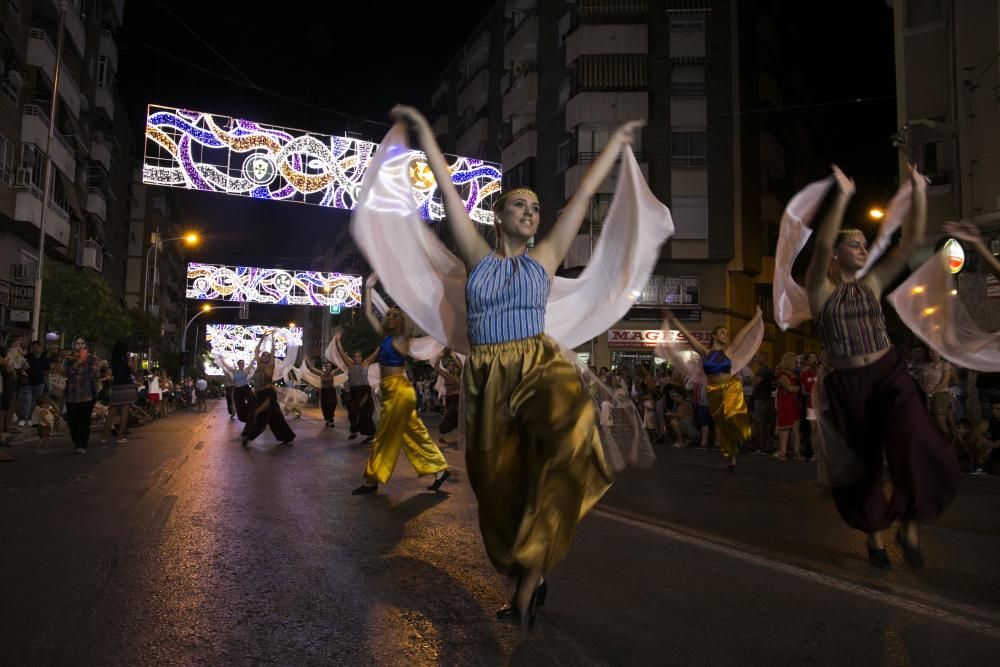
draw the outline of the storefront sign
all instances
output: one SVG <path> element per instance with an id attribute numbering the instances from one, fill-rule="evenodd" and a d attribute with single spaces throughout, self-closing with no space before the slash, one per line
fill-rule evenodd
<path id="1" fill-rule="evenodd" d="M 15 310 L 10 310 L 9 313 L 9 320 L 12 322 L 29 322 L 31 318 L 31 311 Z"/>
<path id="2" fill-rule="evenodd" d="M 11 283 L 4 280 L 0 280 L 0 306 L 10 306 L 10 293 Z"/>
<path id="3" fill-rule="evenodd" d="M 660 344 L 672 345 L 687 344 L 682 333 L 676 330 L 663 331 L 659 329 L 651 330 L 627 329 L 610 329 L 608 333 L 608 349 L 651 349 Z M 711 339 L 710 331 L 696 331 L 691 334 L 700 342 L 707 345 Z"/>
<path id="4" fill-rule="evenodd" d="M 30 313 L 33 310 L 35 289 L 34 285 L 26 285 L 12 284 L 9 290 L 9 306 L 12 311 L 19 310 L 26 310 Z M 24 321 L 22 320 L 14 320 L 15 321 Z M 13 321 L 13 313 L 11 318 Z"/>

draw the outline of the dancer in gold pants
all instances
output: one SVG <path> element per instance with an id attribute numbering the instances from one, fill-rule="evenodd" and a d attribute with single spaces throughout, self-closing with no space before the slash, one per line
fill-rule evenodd
<path id="1" fill-rule="evenodd" d="M 735 472 L 740 443 L 749 440 L 752 436 L 750 420 L 745 402 L 741 377 L 733 374 L 733 365 L 729 355 L 732 349 L 744 347 L 744 339 L 751 341 L 747 337 L 761 316 L 759 309 L 757 315 L 730 341 L 728 328 L 720 326 L 712 330 L 711 341 L 708 347 L 699 342 L 670 311 L 666 311 L 666 323 L 680 331 L 688 344 L 701 358 L 703 372 L 707 381 L 706 389 L 710 412 L 715 426 L 718 445 L 721 452 L 729 461 L 727 472 Z"/>
<path id="2" fill-rule="evenodd" d="M 377 334 L 384 336 L 375 354 L 381 370 L 382 410 L 364 477 L 364 483 L 353 491 L 354 495 L 372 494 L 392 476 L 401 448 L 419 475 L 434 475 L 435 480 L 427 489 L 437 491 L 449 475 L 447 462 L 417 414 L 415 390 L 405 374 L 405 365 L 410 339 L 405 318 L 399 308 L 390 308 L 381 322 L 375 317 L 370 292 L 378 278 L 373 273 L 365 283 L 365 312 Z"/>

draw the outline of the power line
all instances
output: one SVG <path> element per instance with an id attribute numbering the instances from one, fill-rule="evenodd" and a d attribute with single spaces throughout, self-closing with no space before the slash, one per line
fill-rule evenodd
<path id="1" fill-rule="evenodd" d="M 159 0 L 155 0 L 156 4 L 158 5 L 176 21 L 196 37 L 226 64 L 235 72 L 245 79 L 252 87 L 257 88 L 256 84 L 248 77 L 244 74 L 230 62 L 218 51 L 199 34 L 195 30 L 189 26 L 164 4 Z"/>
<path id="2" fill-rule="evenodd" d="M 360 118 L 343 112 L 282 93 L 247 83 L 190 61 L 151 44 L 120 29 L 116 35 L 127 39 L 135 44 L 194 69 L 234 84 L 245 87 L 258 92 L 341 117 L 352 123 L 369 124 L 386 128 L 391 127 L 389 123 Z"/>

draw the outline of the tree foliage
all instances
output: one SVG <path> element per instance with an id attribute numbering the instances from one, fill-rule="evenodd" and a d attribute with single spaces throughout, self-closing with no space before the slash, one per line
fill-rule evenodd
<path id="1" fill-rule="evenodd" d="M 334 321 L 334 326 L 340 329 L 342 333 L 342 345 L 346 354 L 351 354 L 355 351 L 361 351 L 363 356 L 370 354 L 379 343 L 378 337 L 362 312 L 347 312 L 339 316 L 338 321 Z"/>
<path id="2" fill-rule="evenodd" d="M 120 340 L 126 343 L 130 351 L 139 352 L 155 346 L 160 341 L 161 327 L 159 319 L 144 311 L 124 308 L 114 301 L 110 290 L 99 273 L 56 262 L 47 262 L 45 269 L 45 280 L 42 295 L 43 312 L 49 329 L 62 333 L 66 338 L 82 336 L 94 347 L 110 348 L 114 343 Z"/>

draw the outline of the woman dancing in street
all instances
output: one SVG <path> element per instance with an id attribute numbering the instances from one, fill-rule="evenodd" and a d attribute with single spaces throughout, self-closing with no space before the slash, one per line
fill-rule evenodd
<path id="1" fill-rule="evenodd" d="M 557 343 L 543 333 L 551 281 L 577 234 L 596 189 L 611 170 L 625 143 L 630 143 L 641 122 L 628 122 L 614 133 L 549 233 L 529 251 L 528 241 L 538 232 L 540 209 L 537 195 L 526 187 L 506 191 L 494 205 L 497 248 L 490 248 L 471 220 L 428 122 L 415 108 L 398 106 L 393 111 L 394 120 L 404 120 L 416 134 L 443 198 L 446 219 L 468 276 L 465 288 L 470 351 L 463 374 L 466 409 L 467 468 L 470 481 L 479 503 L 481 533 L 490 559 L 497 571 L 518 578 L 512 602 L 498 612 L 498 617 L 532 627 L 536 608 L 544 602 L 547 590 L 542 574 L 566 556 L 578 521 L 609 488 L 614 478 L 605 460 L 595 424 L 593 403 L 573 364 L 564 357 Z"/>
<path id="2" fill-rule="evenodd" d="M 719 326 L 712 330 L 710 343 L 707 348 L 693 336 L 671 311 L 666 310 L 667 323 L 681 332 L 689 346 L 699 355 L 707 382 L 706 386 L 709 408 L 716 430 L 719 449 L 728 460 L 727 472 L 735 472 L 740 442 L 749 441 L 752 437 L 750 417 L 745 403 L 741 376 L 734 376 L 730 352 L 732 348 L 742 348 L 747 336 L 757 328 L 761 315 L 759 309 L 755 318 L 742 328 L 731 343 L 727 327 Z"/>
<path id="3" fill-rule="evenodd" d="M 355 439 L 359 433 L 366 436 L 365 443 L 372 442 L 375 432 L 375 427 L 373 419 L 374 407 L 374 398 L 368 377 L 369 365 L 374 361 L 378 350 L 367 358 L 363 358 L 361 351 L 354 351 L 349 357 L 343 349 L 341 338 L 342 333 L 338 330 L 334 338 L 335 345 L 340 359 L 346 367 L 349 398 L 347 402 L 349 422 L 349 439 Z"/>
<path id="4" fill-rule="evenodd" d="M 874 264 L 873 268 L 860 279 L 855 276 L 865 265 L 868 254 L 865 236 L 858 230 L 841 228 L 845 210 L 856 186 L 837 167 L 833 167 L 836 189 L 829 211 L 815 232 L 816 246 L 805 278 L 809 307 L 833 369 L 822 382 L 827 408 L 821 416 L 863 465 L 852 481 L 836 481 L 832 493 L 839 513 L 850 527 L 866 532 L 869 563 L 878 568 L 891 568 L 881 535 L 898 517 L 902 523 L 896 537 L 910 566 L 922 567 L 917 521 L 937 516 L 954 498 L 958 468 L 944 436 L 936 427 L 906 364 L 890 343 L 880 300 L 884 288 L 896 279 L 924 238 L 926 222 L 926 185 L 923 176 L 911 167 L 912 204 L 898 245 Z M 882 475 L 883 455 L 894 487 L 890 499 L 884 496 Z"/>
<path id="5" fill-rule="evenodd" d="M 364 298 L 365 314 L 378 336 L 383 337 L 376 352 L 381 374 L 382 410 L 369 459 L 364 474 L 364 483 L 353 491 L 354 496 L 376 493 L 379 484 L 385 484 L 392 476 L 401 448 L 419 476 L 434 475 L 434 481 L 427 489 L 437 491 L 450 475 L 445 458 L 431 437 L 416 411 L 416 393 L 405 373 L 405 366 L 410 344 L 410 336 L 405 316 L 398 308 L 389 308 L 381 322 L 375 314 L 370 293 L 378 277 L 373 273 L 366 282 Z"/>
<path id="6" fill-rule="evenodd" d="M 296 436 L 285 419 L 274 385 L 274 358 L 272 352 L 261 349 L 267 337 L 273 338 L 273 333 L 261 337 L 255 351 L 255 360 L 256 368 L 253 378 L 255 401 L 249 420 L 242 432 L 242 445 L 247 448 L 249 443 L 269 427 L 273 435 L 283 444 L 290 444 Z"/>
<path id="7" fill-rule="evenodd" d="M 305 359 L 305 365 L 308 370 L 320 377 L 319 401 L 325 424 L 326 427 L 334 427 L 334 419 L 337 402 L 337 389 L 334 384 L 335 376 L 335 370 L 332 364 L 328 362 L 324 362 L 321 370 L 313 368 L 308 359 Z"/>

